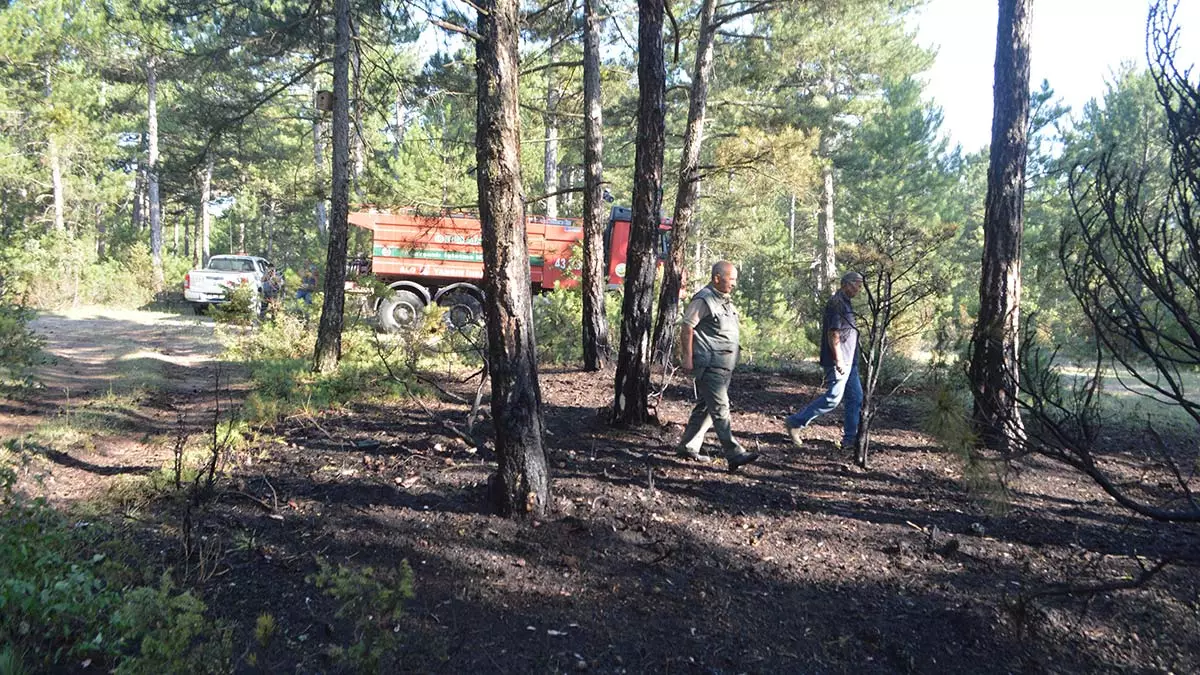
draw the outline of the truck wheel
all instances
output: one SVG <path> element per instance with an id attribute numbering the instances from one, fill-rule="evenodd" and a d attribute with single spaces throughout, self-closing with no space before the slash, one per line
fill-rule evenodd
<path id="1" fill-rule="evenodd" d="M 457 290 L 449 293 L 438 300 L 438 304 L 446 309 L 445 318 L 448 325 L 456 329 L 461 329 L 481 323 L 483 318 L 483 310 L 482 305 L 478 297 L 466 290 Z"/>
<path id="2" fill-rule="evenodd" d="M 194 314 L 200 316 L 205 315 L 208 309 L 208 303 L 197 302 L 192 304 L 192 309 Z"/>
<path id="3" fill-rule="evenodd" d="M 404 290 L 396 290 L 391 296 L 382 300 L 379 305 L 377 315 L 379 325 L 385 332 L 393 333 L 398 331 L 402 328 L 412 326 L 419 320 L 424 308 L 424 303 L 420 297 L 412 291 Z"/>

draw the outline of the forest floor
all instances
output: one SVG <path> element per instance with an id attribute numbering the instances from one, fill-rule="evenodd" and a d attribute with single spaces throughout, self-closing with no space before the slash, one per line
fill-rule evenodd
<path id="1" fill-rule="evenodd" d="M 88 315 L 40 317 L 35 324 L 56 359 L 39 374 L 47 386 L 0 407 L 0 435 L 33 439 L 47 424 L 122 404 L 119 419 L 59 444 L 27 474 L 26 488 L 66 508 L 103 509 L 152 564 L 173 568 L 199 590 L 213 616 L 232 623 L 239 672 L 323 672 L 355 670 L 328 648 L 355 642 L 354 618 L 311 582 L 319 558 L 360 569 L 393 570 L 405 559 L 412 568 L 414 595 L 398 625 L 359 631 L 394 629 L 401 648 L 383 672 L 814 673 L 839 672 L 1200 672 L 1200 529 L 1134 518 L 1081 476 L 1057 464 L 1026 460 L 1010 476 L 1007 509 L 986 508 L 967 490 L 962 461 L 919 430 L 919 396 L 898 396 L 876 422 L 871 468 L 859 470 L 838 447 L 840 414 L 821 420 L 803 450 L 790 446 L 781 418 L 818 393 L 819 375 L 738 371 L 732 389 L 734 432 L 763 458 L 737 473 L 676 458 L 671 449 L 689 409 L 690 386 L 675 382 L 657 409 L 663 424 L 624 431 L 605 424 L 612 374 L 544 368 L 541 379 L 553 480 L 553 514 L 538 523 L 513 522 L 490 515 L 485 491 L 495 456 L 460 440 L 468 407 L 440 400 L 356 404 L 340 410 L 289 417 L 225 459 L 217 497 L 191 516 L 202 544 L 181 555 L 179 515 L 160 500 L 132 507 L 126 491 L 114 498 L 114 487 L 170 463 L 172 436 L 205 433 L 219 363 L 209 324 L 179 317 Z M 267 647 L 255 646 L 254 620 L 266 612 L 276 617 L 277 633 Z M 1147 584 L 1136 585 L 1144 569 L 1165 558 L 1174 561 Z M 1060 594 L 1063 585 L 1119 587 L 1105 592 Z M 1114 448 L 1127 447 L 1133 439 L 1115 431 L 1107 438 Z M 243 386 L 235 381 L 222 395 L 237 399 Z"/>

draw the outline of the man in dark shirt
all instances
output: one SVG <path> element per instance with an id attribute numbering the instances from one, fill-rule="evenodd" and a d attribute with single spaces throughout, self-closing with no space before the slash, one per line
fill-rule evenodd
<path id="1" fill-rule="evenodd" d="M 730 295 L 737 282 L 737 270 L 731 262 L 721 261 L 713 265 L 711 283 L 696 293 L 684 312 L 681 333 L 681 368 L 693 375 L 699 400 L 693 410 L 676 451 L 682 457 L 702 462 L 709 461 L 700 452 L 706 432 L 711 427 L 716 431 L 731 473 L 759 458 L 757 453 L 746 452 L 732 436 L 729 409 L 728 387 L 738 358 L 739 344 L 739 326 L 738 315 Z"/>
<path id="2" fill-rule="evenodd" d="M 790 438 L 797 447 L 803 447 L 803 430 L 818 416 L 833 411 L 841 402 L 845 401 L 845 417 L 842 442 L 842 448 L 853 446 L 858 432 L 863 393 L 858 367 L 858 333 L 855 316 L 851 301 L 863 288 L 863 276 L 857 272 L 849 272 L 842 277 L 840 287 L 826 305 L 822 321 L 820 359 L 828 389 L 825 394 L 812 401 L 806 408 L 788 417 L 785 422 Z"/>

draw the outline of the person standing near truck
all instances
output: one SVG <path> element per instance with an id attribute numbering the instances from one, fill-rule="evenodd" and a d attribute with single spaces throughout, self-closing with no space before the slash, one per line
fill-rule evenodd
<path id="1" fill-rule="evenodd" d="M 684 312 L 681 333 L 681 368 L 694 377 L 698 401 L 691 414 L 676 450 L 678 456 L 700 462 L 709 461 L 700 451 L 706 432 L 711 427 L 716 431 L 730 472 L 736 472 L 740 467 L 758 460 L 759 454 L 745 451 L 732 435 L 729 405 L 728 389 L 739 354 L 739 319 L 730 294 L 736 286 L 738 274 L 735 266 L 726 260 L 713 265 L 710 283 L 695 294 Z"/>
<path id="2" fill-rule="evenodd" d="M 295 298 L 303 300 L 308 305 L 312 305 L 312 296 L 316 291 L 318 283 L 317 269 L 315 264 L 310 263 L 307 267 L 302 277 L 300 286 L 297 290 Z"/>

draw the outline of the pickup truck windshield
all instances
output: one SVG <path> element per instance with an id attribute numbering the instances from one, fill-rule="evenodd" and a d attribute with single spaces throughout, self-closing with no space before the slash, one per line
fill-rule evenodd
<path id="1" fill-rule="evenodd" d="M 207 269 L 219 271 L 234 272 L 254 272 L 254 267 L 253 261 L 249 260 L 222 258 L 214 258 L 209 261 Z"/>

